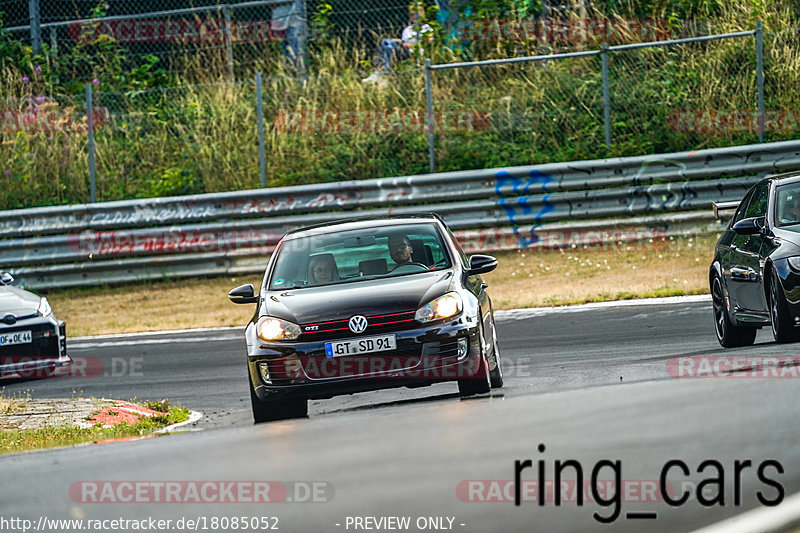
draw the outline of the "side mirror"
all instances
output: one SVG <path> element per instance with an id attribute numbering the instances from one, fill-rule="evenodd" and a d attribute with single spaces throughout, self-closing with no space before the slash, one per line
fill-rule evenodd
<path id="1" fill-rule="evenodd" d="M 254 293 L 254 288 L 252 284 L 244 284 L 229 291 L 228 296 L 232 303 L 241 304 L 257 303 L 259 299 Z"/>
<path id="2" fill-rule="evenodd" d="M 2 272 L 4 273 L 0 273 L 0 284 L 3 285 L 10 285 L 14 282 L 14 278 L 11 274 L 7 272 Z"/>
<path id="3" fill-rule="evenodd" d="M 494 257 L 486 255 L 480 255 L 476 254 L 471 256 L 469 260 L 470 262 L 470 267 L 466 274 L 470 275 L 474 275 L 486 273 L 493 271 L 497 266 L 497 259 Z"/>
<path id="4" fill-rule="evenodd" d="M 733 225 L 731 229 L 739 235 L 749 235 L 760 234 L 764 233 L 765 217 L 752 217 L 740 220 Z"/>

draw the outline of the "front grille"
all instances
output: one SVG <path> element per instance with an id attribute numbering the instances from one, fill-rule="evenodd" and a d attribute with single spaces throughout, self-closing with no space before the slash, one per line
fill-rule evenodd
<path id="1" fill-rule="evenodd" d="M 0 347 L 0 365 L 9 362 L 4 359 L 8 357 L 58 357 L 60 352 L 59 339 L 57 331 L 53 325 L 48 323 L 29 326 L 16 326 L 12 328 L 3 328 L 1 333 L 11 333 L 18 331 L 31 330 L 32 334 L 32 342 L 27 344 L 19 344 Z"/>
<path id="2" fill-rule="evenodd" d="M 435 342 L 425 343 L 423 350 L 423 355 L 426 356 L 451 357 L 457 357 L 458 353 L 458 339 L 453 339 L 452 341 L 440 342 Z"/>
<path id="3" fill-rule="evenodd" d="M 367 316 L 368 325 L 365 331 L 359 334 L 363 336 L 403 330 L 414 328 L 419 325 L 414 318 L 416 311 Z M 348 328 L 349 319 L 301 325 L 301 334 L 298 340 L 303 341 L 313 341 L 352 337 L 354 333 Z M 307 327 L 316 327 L 320 328 L 313 331 L 307 331 Z"/>

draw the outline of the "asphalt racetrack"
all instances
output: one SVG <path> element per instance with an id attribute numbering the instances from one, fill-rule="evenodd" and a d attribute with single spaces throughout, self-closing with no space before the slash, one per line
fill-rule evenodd
<path id="1" fill-rule="evenodd" d="M 0 516 L 29 519 L 37 527 L 42 519 L 172 519 L 169 531 L 188 530 L 187 520 L 195 520 L 198 531 L 228 530 L 304 532 L 373 531 L 691 531 L 759 506 L 758 496 L 771 503 L 800 491 L 800 415 L 796 379 L 755 377 L 757 368 L 734 377 L 694 378 L 675 374 L 680 356 L 712 361 L 717 357 L 788 357 L 797 355 L 800 345 L 775 345 L 768 330 L 760 330 L 754 347 L 722 351 L 714 336 L 710 301 L 682 300 L 672 303 L 498 312 L 498 330 L 507 386 L 483 397 L 460 400 L 455 383 L 416 389 L 396 389 L 311 402 L 308 419 L 252 425 L 241 329 L 84 339 L 70 342 L 70 355 L 102 363 L 102 375 L 19 382 L 6 385 L 6 394 L 29 391 L 33 398 L 83 396 L 172 400 L 204 414 L 192 431 L 164 437 L 0 457 Z M 197 503 L 182 492 L 178 501 L 152 503 L 152 498 L 121 491 L 124 480 L 136 487 L 162 482 L 212 483 L 215 488 L 227 482 L 270 482 L 270 502 L 246 503 L 247 495 L 220 503 Z M 553 481 L 555 461 L 577 461 L 564 469 L 565 500 L 557 507 L 550 494 L 540 505 L 535 480 Z M 666 478 L 672 500 L 688 494 L 681 506 L 668 506 L 660 496 L 660 473 L 670 463 Z M 516 461 L 528 461 L 532 466 L 520 469 L 521 505 L 514 505 Z M 232 517 L 268 519 L 246 528 L 233 526 Z M 603 491 L 619 475 L 622 491 Z M 584 505 L 576 503 L 581 487 L 586 489 Z M 586 484 L 573 482 L 580 467 Z M 105 504 L 93 501 L 106 488 Z M 590 483 L 597 487 L 597 499 L 591 498 Z"/>

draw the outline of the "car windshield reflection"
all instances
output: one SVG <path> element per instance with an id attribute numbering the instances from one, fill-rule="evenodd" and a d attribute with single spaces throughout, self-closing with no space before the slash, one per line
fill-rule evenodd
<path id="1" fill-rule="evenodd" d="M 286 240 L 279 249 L 268 287 L 272 290 L 283 290 L 299 288 L 324 286 L 382 278 L 386 278 L 450 268 L 451 260 L 435 225 L 425 223 L 332 233 L 299 237 Z"/>

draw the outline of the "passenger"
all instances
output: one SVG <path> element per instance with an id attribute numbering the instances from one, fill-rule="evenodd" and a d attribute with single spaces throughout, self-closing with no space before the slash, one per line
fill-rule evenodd
<path id="1" fill-rule="evenodd" d="M 779 221 L 783 224 L 795 224 L 800 222 L 800 198 L 795 194 L 793 198 L 790 200 L 785 201 L 782 211 L 782 215 Z"/>
<path id="2" fill-rule="evenodd" d="M 312 257 L 309 266 L 309 284 L 321 284 L 333 282 L 339 279 L 335 260 L 331 254 L 325 254 Z"/>

